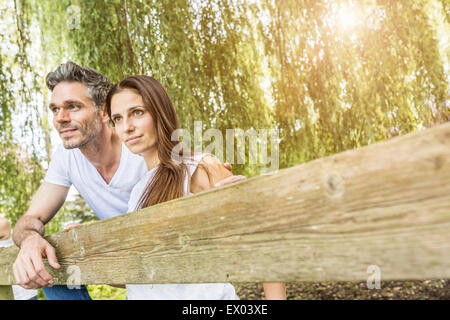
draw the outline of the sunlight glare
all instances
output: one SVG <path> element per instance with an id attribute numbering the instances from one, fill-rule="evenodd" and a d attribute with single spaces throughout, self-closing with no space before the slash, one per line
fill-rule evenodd
<path id="1" fill-rule="evenodd" d="M 339 26 L 345 30 L 348 30 L 353 28 L 357 26 L 360 22 L 360 16 L 359 16 L 357 8 L 353 6 L 343 5 L 345 6 L 340 7 L 337 13 L 337 22 L 338 26 Z"/>

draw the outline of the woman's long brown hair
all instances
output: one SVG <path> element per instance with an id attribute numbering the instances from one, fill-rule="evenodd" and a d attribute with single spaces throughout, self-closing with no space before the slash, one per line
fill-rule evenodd
<path id="1" fill-rule="evenodd" d="M 145 107 L 151 115 L 155 124 L 157 150 L 160 163 L 153 177 L 146 187 L 139 201 L 135 210 L 184 196 L 184 180 L 188 172 L 187 167 L 183 162 L 175 161 L 171 158 L 171 152 L 178 143 L 177 141 L 171 141 L 171 136 L 174 130 L 179 129 L 179 122 L 173 105 L 171 100 L 163 86 L 156 80 L 150 77 L 144 75 L 128 76 L 118 83 L 109 91 L 106 101 L 106 107 L 108 115 L 111 119 L 111 102 L 113 95 L 125 89 L 129 89 L 133 90 L 141 96 Z M 184 158 L 186 157 L 181 149 L 180 156 Z"/>

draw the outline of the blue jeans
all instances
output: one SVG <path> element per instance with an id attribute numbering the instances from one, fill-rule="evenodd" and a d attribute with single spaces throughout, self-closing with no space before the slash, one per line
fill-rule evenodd
<path id="1" fill-rule="evenodd" d="M 54 285 L 56 286 L 43 288 L 42 289 L 48 301 L 49 300 L 92 300 L 90 296 L 86 287 L 84 286 L 80 286 L 80 289 L 70 289 L 64 285 Z"/>

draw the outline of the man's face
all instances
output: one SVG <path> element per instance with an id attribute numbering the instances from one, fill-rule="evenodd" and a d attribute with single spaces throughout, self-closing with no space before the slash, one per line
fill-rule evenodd
<path id="1" fill-rule="evenodd" d="M 82 147 L 86 145 L 101 134 L 102 124 L 101 112 L 96 108 L 94 103 L 87 95 L 87 87 L 83 84 L 79 82 L 62 82 L 54 87 L 49 107 L 53 114 L 53 122 L 54 126 L 59 133 L 62 139 L 65 148 L 69 149 Z"/>

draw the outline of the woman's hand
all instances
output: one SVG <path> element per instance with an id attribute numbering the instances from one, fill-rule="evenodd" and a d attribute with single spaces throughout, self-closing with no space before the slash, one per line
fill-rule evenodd
<path id="1" fill-rule="evenodd" d="M 219 160 L 215 157 L 211 155 L 204 157 L 201 162 L 201 166 L 196 170 L 192 177 L 191 192 L 195 193 L 207 190 L 216 187 L 220 187 L 238 182 L 246 179 L 246 177 L 241 175 L 235 176 L 231 174 L 232 167 L 230 163 L 221 164 Z"/>
<path id="2" fill-rule="evenodd" d="M 67 232 L 72 229 L 82 226 L 82 224 L 74 222 L 70 222 L 72 223 L 65 224 L 63 227 L 63 231 L 66 232 Z"/>
<path id="3" fill-rule="evenodd" d="M 226 178 L 217 182 L 214 186 L 216 187 L 220 187 L 231 184 L 241 181 L 246 180 L 246 177 L 241 175 L 237 175 L 237 176 L 232 175 L 232 176 Z"/>
<path id="4" fill-rule="evenodd" d="M 242 175 L 236 175 L 238 176 L 233 175 L 229 177 L 228 177 L 217 182 L 214 186 L 215 187 L 220 187 L 237 182 L 241 181 L 246 180 L 246 177 Z M 232 174 L 232 165 L 229 163 L 224 163 L 223 166 L 226 169 Z"/>

